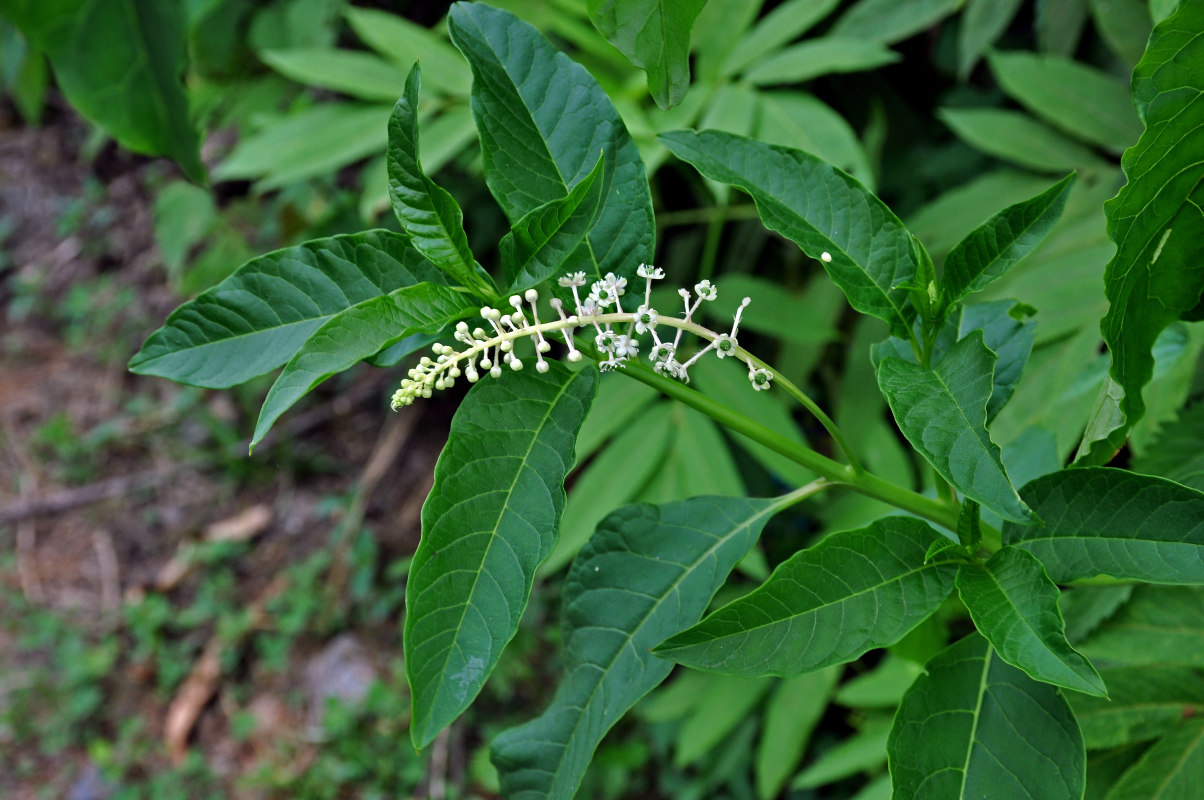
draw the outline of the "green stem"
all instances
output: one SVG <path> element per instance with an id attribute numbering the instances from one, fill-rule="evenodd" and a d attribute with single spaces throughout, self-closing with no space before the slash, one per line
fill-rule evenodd
<path id="1" fill-rule="evenodd" d="M 723 229 L 727 219 L 727 211 L 726 202 L 716 207 L 716 213 L 709 221 L 702 255 L 700 259 L 699 280 L 710 279 L 713 274 Z"/>
<path id="2" fill-rule="evenodd" d="M 898 486 L 869 472 L 856 472 L 851 465 L 845 465 L 789 440 L 743 415 L 684 385 L 658 375 L 642 364 L 629 364 L 624 373 L 705 414 L 721 424 L 807 468 L 832 484 L 845 485 L 862 494 L 882 501 L 954 531 L 957 527 L 958 512 L 956 508 Z"/>
<path id="3" fill-rule="evenodd" d="M 755 206 L 751 204 L 709 207 L 677 211 L 663 212 L 657 215 L 656 221 L 658 228 L 663 228 L 711 222 L 716 217 L 721 216 L 726 220 L 732 220 L 753 219 L 759 217 Z"/>

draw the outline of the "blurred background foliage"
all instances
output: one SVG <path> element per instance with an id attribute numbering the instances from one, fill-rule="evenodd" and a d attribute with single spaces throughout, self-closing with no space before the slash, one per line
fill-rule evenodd
<path id="1" fill-rule="evenodd" d="M 493 735 L 545 706 L 559 668 L 555 618 L 563 569 L 606 512 L 626 502 L 663 502 L 701 493 L 769 495 L 808 480 L 804 470 L 621 377 L 607 375 L 579 441 L 560 543 L 542 572 L 527 617 L 481 701 L 425 754 L 411 750 L 398 629 L 407 559 L 416 542 L 417 512 L 452 409 L 436 402 L 386 420 L 383 405 L 401 370 L 354 369 L 301 404 L 286 429 L 248 459 L 244 449 L 266 382 L 219 394 L 124 376 L 122 363 L 174 304 L 216 283 L 253 255 L 315 237 L 397 225 L 388 212 L 384 159 L 387 118 L 414 60 L 423 63 L 422 165 L 460 200 L 474 253 L 489 264 L 506 224 L 483 184 L 470 109 L 470 70 L 446 37 L 445 4 L 332 0 L 189 0 L 175 4 L 0 0 L 0 287 L 6 384 L 0 497 L 0 793 L 7 797 L 493 797 L 497 787 L 485 747 Z M 708 0 L 692 28 L 689 91 L 653 99 L 647 75 L 598 32 L 587 0 L 498 0 L 588 69 L 611 97 L 643 153 L 658 213 L 658 263 L 683 283 L 714 277 L 722 290 L 713 312 L 726 318 L 742 295 L 753 299 L 745 327 L 758 351 L 828 408 L 876 473 L 922 489 L 930 478 L 895 430 L 873 378 L 867 350 L 886 333 L 876 320 L 856 320 L 818 266 L 761 226 L 748 199 L 671 161 L 655 134 L 683 127 L 717 128 L 816 153 L 875 189 L 939 259 L 978 222 L 1073 171 L 1080 173 L 1063 220 L 1040 249 L 988 290 L 988 299 L 1013 299 L 1034 348 L 1023 382 L 992 428 L 1018 484 L 1057 468 L 1072 455 L 1107 376 L 1097 323 L 1105 310 L 1102 275 L 1112 250 L 1102 206 L 1122 183 L 1118 157 L 1142 132 L 1127 87 L 1153 23 L 1173 11 L 1174 0 Z M 719 677 L 680 669 L 605 740 L 580 795 L 591 798 L 889 798 L 884 742 L 894 708 L 925 660 L 942 648 L 957 607 L 896 645 L 850 666 L 787 680 Z M 1160 338 L 1149 407 L 1122 459 L 1204 489 L 1198 467 L 1201 332 L 1177 323 Z M 816 532 L 863 525 L 887 510 L 868 497 L 832 494 L 775 521 L 716 604 L 747 590 Z M 827 447 L 815 426 L 710 360 L 697 365 L 696 385 L 789 438 Z M 155 107 L 131 104 L 114 83 L 133 60 L 146 66 L 123 86 L 164 99 Z M 1100 750 L 1098 761 L 1124 766 L 1141 749 Z M 131 156 L 113 144 L 177 162 Z"/>

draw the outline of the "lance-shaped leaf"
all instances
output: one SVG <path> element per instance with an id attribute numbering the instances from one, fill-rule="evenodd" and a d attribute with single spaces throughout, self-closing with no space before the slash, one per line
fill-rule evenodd
<path id="1" fill-rule="evenodd" d="M 479 301 L 465 289 L 424 282 L 364 301 L 335 315 L 313 334 L 289 361 L 269 392 L 262 407 L 251 444 L 252 448 L 263 438 L 279 416 L 320 383 L 401 340 L 416 334 L 432 334 L 441 331 L 450 323 L 473 315 L 479 310 Z"/>
<path id="2" fill-rule="evenodd" d="M 1197 797 L 1204 782 L 1204 719 L 1196 718 L 1185 722 L 1181 728 L 1154 744 L 1133 767 L 1126 771 L 1107 796 L 1107 800 L 1127 800 L 1131 798 L 1155 798 L 1159 800 L 1188 799 Z"/>
<path id="3" fill-rule="evenodd" d="M 883 358 L 878 368 L 878 381 L 901 431 L 938 473 L 964 494 L 1005 519 L 1020 522 L 1032 521 L 1032 513 L 1018 495 L 1003 466 L 1000 449 L 991 439 L 986 429 L 987 406 L 993 383 L 995 355 L 986 345 L 981 332 L 975 331 L 949 348 L 935 368 L 928 369 L 896 357 Z"/>
<path id="4" fill-rule="evenodd" d="M 1037 680 L 1099 696 L 1107 694 L 1102 679 L 1087 659 L 1073 649 L 1066 639 L 1064 622 L 1058 604 L 1059 589 L 1046 574 L 1040 562 L 1027 551 L 1010 547 L 999 550 L 985 563 L 965 563 L 960 567 L 956 582 L 960 595 L 980 633 L 989 640 L 1000 657 Z"/>
<path id="5" fill-rule="evenodd" d="M 1068 697 L 1080 726 L 1088 749 L 1103 749 L 1158 738 L 1178 727 L 1184 719 L 1204 713 L 1204 671 L 1192 667 L 1173 665 L 1144 665 L 1139 667 L 1123 666 L 1102 669 L 1101 674 L 1108 687 L 1109 698 L 1099 698 L 1076 694 Z"/>
<path id="6" fill-rule="evenodd" d="M 1077 643 L 1078 649 L 1089 657 L 1117 664 L 1145 665 L 1162 664 L 1179 664 L 1204 667 L 1204 589 L 1197 586 L 1166 586 L 1145 585 L 1134 587 L 1131 600 L 1114 615 L 1099 625 L 1086 640 Z"/>
<path id="7" fill-rule="evenodd" d="M 696 622 L 731 570 L 755 542 L 766 521 L 782 506 L 781 501 L 718 497 L 700 497 L 660 506 L 628 505 L 609 515 L 577 556 L 564 585 L 564 645 L 565 675 L 550 707 L 541 716 L 498 737 L 492 747 L 493 760 L 500 770 L 503 795 L 510 798 L 572 797 L 600 740 L 622 715 L 668 675 L 673 665 L 652 655 L 649 650 L 666 637 Z"/>
<path id="8" fill-rule="evenodd" d="M 896 288 L 912 279 L 918 263 L 911 239 L 902 222 L 876 197 L 846 173 L 806 153 L 718 131 L 677 131 L 659 136 L 669 150 L 698 169 L 705 177 L 741 188 L 753 198 L 763 223 L 798 244 L 808 255 L 820 261 L 855 309 L 887 321 L 896 335 L 906 337 L 910 312 L 906 307 L 906 289 Z M 820 258 L 826 252 L 831 260 Z"/>
<path id="9" fill-rule="evenodd" d="M 184 383 L 211 388 L 226 388 L 246 381 L 288 362 L 311 334 L 337 314 L 361 302 L 421 282 L 445 283 L 442 273 L 422 257 L 405 236 L 382 230 L 315 240 L 272 252 L 247 262 L 227 279 L 176 309 L 161 328 L 152 334 L 128 364 L 132 372 L 155 375 Z"/>
<path id="10" fill-rule="evenodd" d="M 416 248 L 430 261 L 460 284 L 488 297 L 496 294 L 488 279 L 482 274 L 473 257 L 463 226 L 463 214 L 457 202 L 446 190 L 436 184 L 423 172 L 419 158 L 418 98 L 421 76 L 419 65 L 415 64 L 407 77 L 404 95 L 397 101 L 389 121 L 389 142 L 387 152 L 387 163 L 389 194 L 395 214 Z"/>
<path id="11" fill-rule="evenodd" d="M 562 483 L 574 462 L 575 437 L 596 390 L 597 371 L 589 368 L 575 373 L 553 361 L 549 373 L 521 372 L 475 384 L 453 418 L 448 441 L 435 467 L 434 485 L 422 510 L 422 535 L 407 582 L 404 648 L 413 706 L 411 737 L 417 747 L 425 746 L 472 702 L 515 632 L 529 596 L 535 570 L 552 549 L 565 499 Z"/>
<path id="12" fill-rule="evenodd" d="M 952 589 L 957 564 L 943 555 L 925 564 L 926 552 L 941 536 L 918 518 L 888 517 L 865 528 L 837 533 L 784 561 L 761 587 L 710 614 L 699 624 L 665 641 L 653 651 L 656 655 L 699 669 L 743 676 L 795 675 L 855 659 L 872 648 L 893 644 L 937 609 Z"/>
<path id="13" fill-rule="evenodd" d="M 1003 543 L 1028 550 L 1042 562 L 1051 579 L 1058 583 L 1098 576 L 1165 584 L 1204 584 L 1204 494 L 1165 479 L 1102 467 L 1065 470 L 1046 475 L 1023 487 L 1022 496 L 1046 524 L 1040 527 L 1004 525 Z"/>
<path id="14" fill-rule="evenodd" d="M 1204 39 L 1198 35 L 1204 27 L 1204 4 L 1182 3 L 1177 11 L 1155 28 L 1145 54 L 1133 73 L 1132 92 L 1146 130 L 1121 160 L 1128 183 L 1105 205 L 1108 235 L 1118 246 L 1105 271 L 1105 290 L 1110 306 L 1100 328 L 1112 354 L 1111 374 L 1125 394 L 1120 407 L 1125 417 L 1124 431 L 1136 423 L 1145 412 L 1141 391 L 1154 372 L 1152 349 L 1161 330 L 1197 306 L 1204 288 L 1204 259 L 1200 243 L 1204 241 Z"/>
<path id="15" fill-rule="evenodd" d="M 971 232 L 948 253 L 942 268 L 941 280 L 944 308 L 952 307 L 970 294 L 979 291 L 1000 277 L 1017 262 L 1037 247 L 1060 219 L 1075 178 L 1073 173 L 1037 196 L 1010 206 L 997 213 Z"/>
<path id="16" fill-rule="evenodd" d="M 177 162 L 191 180 L 203 181 L 206 173 L 199 154 L 200 139 L 190 117 L 189 99 L 181 79 L 187 59 L 185 13 L 177 3 L 154 0 L 1 0 L 0 14 L 21 29 L 28 42 L 48 56 L 58 85 L 76 110 L 105 128 L 123 146 L 135 152 L 169 156 Z"/>
<path id="17" fill-rule="evenodd" d="M 590 260 L 580 268 L 599 277 L 608 272 L 631 278 L 639 264 L 653 259 L 655 228 L 650 191 L 640 154 L 605 92 L 584 68 L 570 60 L 532 27 L 508 12 L 473 3 L 455 3 L 448 20 L 452 41 L 468 59 L 474 78 L 470 102 L 480 135 L 484 171 L 488 187 L 512 224 L 540 205 L 565 197 L 574 186 L 588 175 L 602 152 L 605 158 L 600 190 L 602 199 L 599 216 L 588 237 Z"/>
<path id="18" fill-rule="evenodd" d="M 685 95 L 690 81 L 689 56 L 691 28 L 707 0 L 589 0 L 589 16 L 598 31 L 634 64 L 646 72 L 649 90 L 658 106 L 667 109 L 677 105 Z"/>
<path id="19" fill-rule="evenodd" d="M 905 696 L 895 718 L 887 748 L 895 798 L 1029 798 L 1033 800 L 1079 800 L 1084 792 L 1086 756 L 1083 740 L 1070 707 L 1057 688 L 1034 680 L 1001 659 L 977 632 L 957 642 L 933 658 Z"/>
<path id="20" fill-rule="evenodd" d="M 586 238 L 596 219 L 600 207 L 604 159 L 601 155 L 593 170 L 562 199 L 551 201 L 534 209 L 515 224 L 511 232 L 504 236 L 499 244 L 499 253 L 509 293 L 515 293 L 540 284 L 567 265 L 589 263 L 589 254 Z"/>

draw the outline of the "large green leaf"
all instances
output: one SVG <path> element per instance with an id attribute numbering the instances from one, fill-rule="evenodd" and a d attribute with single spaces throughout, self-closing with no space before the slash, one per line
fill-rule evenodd
<path id="1" fill-rule="evenodd" d="M 1089 662 L 1066 641 L 1064 623 L 1058 604 L 1059 589 L 1046 574 L 1040 562 L 1029 553 L 1019 548 L 1006 547 L 996 552 L 986 563 L 966 563 L 960 567 L 956 582 L 960 595 L 979 631 L 991 644 L 1003 660 L 1020 669 L 1036 680 L 1099 696 L 1107 694 L 1102 679 Z"/>
<path id="2" fill-rule="evenodd" d="M 1102 168 L 1106 164 L 1087 147 L 1038 122 L 1022 112 L 1004 109 L 986 108 L 945 108 L 938 111 L 938 117 L 951 128 L 958 137 L 979 151 L 1034 170 L 1059 173 L 1082 168 Z"/>
<path id="3" fill-rule="evenodd" d="M 208 388 L 224 388 L 241 383 L 286 363 L 315 331 L 335 315 L 359 303 L 423 281 L 442 283 L 443 275 L 411 246 L 407 237 L 377 229 L 363 233 L 319 239 L 254 258 L 216 286 L 176 309 L 130 361 L 130 370 Z"/>
<path id="4" fill-rule="evenodd" d="M 1001 659 L 981 635 L 972 633 L 929 661 L 926 672 L 907 692 L 895 718 L 888 746 L 894 797 L 933 800 L 981 798 L 1043 800 L 1080 800 L 1084 791 L 1086 757 L 1083 740 L 1067 702 L 1055 687 L 1037 682 Z"/>
<path id="5" fill-rule="evenodd" d="M 606 518 L 575 560 L 564 585 L 564 657 L 566 674 L 550 707 L 539 718 L 501 734 L 494 742 L 491 754 L 501 773 L 502 791 L 507 798 L 571 797 L 579 785 L 594 751 L 605 734 L 636 701 L 666 678 L 673 665 L 652 656 L 649 649 L 669 635 L 697 621 L 733 567 L 755 542 L 766 521 L 781 507 L 781 501 L 715 497 L 698 497 L 661 506 L 637 505 L 622 507 Z"/>
<path id="6" fill-rule="evenodd" d="M 679 104 L 688 89 L 690 76 L 689 57 L 691 28 L 707 0 L 588 0 L 589 16 L 596 28 L 628 59 L 647 73 L 648 88 L 658 106 L 667 109 Z"/>
<path id="7" fill-rule="evenodd" d="M 519 372 L 475 384 L 453 418 L 448 441 L 436 465 L 434 483 L 422 511 L 422 535 L 407 581 L 404 646 L 413 706 L 411 737 L 417 747 L 424 747 L 472 702 L 515 632 L 529 596 L 535 571 L 554 545 L 564 500 L 563 479 L 573 465 L 575 437 L 596 390 L 597 371 L 591 368 L 574 373 L 553 361 L 549 373 Z"/>
<path id="8" fill-rule="evenodd" d="M 956 304 L 970 294 L 979 291 L 1000 277 L 1018 261 L 1037 247 L 1045 238 L 1060 218 L 1075 177 L 1071 174 L 1037 196 L 1003 209 L 971 232 L 948 253 L 940 276 L 945 307 Z"/>
<path id="9" fill-rule="evenodd" d="M 1157 738 L 1175 729 L 1186 718 L 1204 713 L 1204 673 L 1193 667 L 1169 665 L 1125 666 L 1102 669 L 1101 673 L 1108 687 L 1109 696 L 1103 699 L 1075 693 L 1068 698 L 1080 725 L 1088 749 L 1102 749 Z"/>
<path id="10" fill-rule="evenodd" d="M 874 176 L 864 149 L 855 131 L 843 117 L 830 107 L 810 94 L 787 90 L 755 92 L 757 106 L 754 116 L 757 122 L 753 137 L 768 143 L 795 148 L 811 153 L 850 174 L 872 191 Z"/>
<path id="11" fill-rule="evenodd" d="M 1067 58 L 1016 51 L 994 53 L 987 57 L 993 73 L 1006 93 L 1031 111 L 1067 134 L 1100 146 L 1118 154 L 1138 140 L 1143 126 L 1134 111 L 1131 99 L 1124 83 L 1112 76 Z"/>
<path id="12" fill-rule="evenodd" d="M 1204 27 L 1204 4 L 1185 1 L 1175 13 L 1155 28 L 1146 53 L 1133 73 L 1133 96 L 1146 130 L 1121 161 L 1128 182 L 1106 206 L 1108 236 L 1117 244 L 1117 251 L 1105 270 L 1105 287 L 1110 306 L 1100 328 L 1112 354 L 1111 374 L 1125 394 L 1120 407 L 1129 428 L 1145 414 L 1141 388 L 1151 379 L 1154 363 L 1151 351 L 1160 331 L 1198 305 L 1204 285 L 1204 260 L 1200 246 L 1204 239 L 1204 94 L 1204 40 L 1199 34 Z"/>
<path id="13" fill-rule="evenodd" d="M 826 252 L 830 259 L 820 261 L 846 295 L 853 308 L 889 322 L 893 332 L 906 337 L 910 311 L 905 307 L 907 290 L 898 288 L 914 276 L 917 262 L 911 239 L 903 224 L 880 200 L 845 173 L 806 153 L 716 131 L 663 133 L 659 139 L 677 156 L 693 165 L 708 178 L 739 187 L 753 197 L 764 224 L 795 242 L 810 256 L 818 260 Z"/>
<path id="14" fill-rule="evenodd" d="M 451 194 L 436 184 L 423 172 L 419 158 L 418 102 L 421 74 L 419 64 L 414 64 L 406 80 L 405 93 L 397 102 L 389 121 L 389 142 L 387 154 L 389 193 L 395 214 L 417 249 L 430 261 L 460 284 L 488 297 L 496 294 L 488 278 L 483 276 L 473 257 L 463 226 L 463 213 Z"/>
<path id="15" fill-rule="evenodd" d="M 515 224 L 511 232 L 502 238 L 498 248 L 509 293 L 521 291 L 540 284 L 566 266 L 588 261 L 588 247 L 585 240 L 596 219 L 600 207 L 604 159 L 600 157 L 593 170 L 562 199 L 551 201 L 534 209 Z"/>
<path id="16" fill-rule="evenodd" d="M 424 282 L 363 301 L 335 315 L 310 336 L 288 362 L 264 400 L 251 444 L 253 448 L 283 413 L 323 381 L 405 338 L 419 334 L 436 334 L 452 322 L 475 315 L 479 310 L 479 300 L 463 289 Z"/>
<path id="17" fill-rule="evenodd" d="M 1196 586 L 1144 586 L 1135 587 L 1131 601 L 1097 628 L 1089 638 L 1078 644 L 1078 650 L 1092 658 L 1118 664 L 1142 665 L 1175 664 L 1204 667 L 1204 590 Z"/>
<path id="18" fill-rule="evenodd" d="M 933 368 L 926 368 L 896 357 L 883 358 L 878 369 L 878 381 L 901 431 L 938 473 L 964 494 L 1005 519 L 1031 524 L 1034 515 L 1017 494 L 1002 463 L 1000 449 L 991 439 L 986 428 L 987 406 L 992 387 L 996 355 L 985 345 L 982 332 L 974 331 L 951 347 Z"/>
<path id="19" fill-rule="evenodd" d="M 1197 718 L 1186 721 L 1180 729 L 1160 740 L 1144 753 L 1140 760 L 1121 777 L 1107 796 L 1107 800 L 1129 800 L 1133 798 L 1149 798 L 1153 800 L 1192 800 L 1199 796 L 1204 779 L 1204 719 Z"/>
<path id="20" fill-rule="evenodd" d="M 0 14 L 18 26 L 28 41 L 48 56 L 58 85 L 74 108 L 106 129 L 123 146 L 135 152 L 169 156 L 177 162 L 191 180 L 203 181 L 206 173 L 199 156 L 200 139 L 190 117 L 188 98 L 181 79 L 186 59 L 184 10 L 177 3 L 154 0 L 0 0 Z"/>
<path id="21" fill-rule="evenodd" d="M 1042 562 L 1053 581 L 1060 583 L 1102 575 L 1124 580 L 1177 584 L 1204 584 L 1204 494 L 1165 479 L 1102 467 L 1064 470 L 1037 479 L 1023 488 L 1022 496 L 1044 521 L 1044 527 L 1005 525 L 1003 543 L 1028 550 Z"/>
<path id="22" fill-rule="evenodd" d="M 663 642 L 653 653 L 698 669 L 743 676 L 794 675 L 853 660 L 869 650 L 893 644 L 937 609 L 952 589 L 957 565 L 939 557 L 925 564 L 927 550 L 942 537 L 921 520 L 891 516 L 862 529 L 833 534 L 815 546 L 799 552 L 781 564 L 761 587 L 708 615 L 701 623 Z"/>
<path id="23" fill-rule="evenodd" d="M 590 260 L 581 267 L 599 277 L 608 272 L 632 278 L 640 263 L 653 261 L 655 230 L 650 191 L 640 154 L 608 97 L 589 72 L 558 51 L 531 26 L 506 12 L 480 4 L 456 3 L 448 18 L 453 43 L 466 55 L 474 75 L 471 104 L 481 138 L 486 183 L 512 224 L 540 205 L 565 197 L 574 185 L 586 177 L 604 153 L 605 165 L 600 179 L 602 202 L 598 219 L 588 236 Z"/>

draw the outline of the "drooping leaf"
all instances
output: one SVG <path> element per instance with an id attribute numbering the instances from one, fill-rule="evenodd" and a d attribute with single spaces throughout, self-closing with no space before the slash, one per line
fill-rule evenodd
<path id="1" fill-rule="evenodd" d="M 963 80 L 968 76 L 981 57 L 1005 31 L 1022 4 L 1021 0 L 967 0 L 958 33 L 958 74 Z"/>
<path id="2" fill-rule="evenodd" d="M 500 771 L 504 796 L 512 798 L 572 797 L 602 737 L 634 703 L 668 676 L 672 665 L 651 655 L 648 649 L 670 634 L 696 622 L 730 571 L 756 540 L 766 521 L 781 507 L 780 501 L 716 497 L 698 497 L 661 506 L 639 505 L 622 507 L 608 516 L 576 558 L 564 586 L 564 647 L 565 675 L 550 707 L 537 719 L 503 733 L 494 742 L 491 754 Z"/>
<path id="3" fill-rule="evenodd" d="M 891 516 L 862 529 L 833 534 L 815 546 L 799 552 L 781 564 L 761 587 L 707 616 L 701 623 L 663 642 L 653 653 L 692 667 L 733 675 L 796 675 L 851 660 L 873 648 L 891 645 L 933 612 L 951 591 L 956 570 L 955 563 L 939 558 L 925 565 L 925 553 L 941 536 L 921 520 Z"/>
<path id="4" fill-rule="evenodd" d="M 76 110 L 100 124 L 123 146 L 135 152 L 168 156 L 177 162 L 192 181 L 202 182 L 206 176 L 199 154 L 200 138 L 190 117 L 189 102 L 181 77 L 186 63 L 185 16 L 179 4 L 145 0 L 0 0 L 0 14 L 18 27 L 29 43 L 47 55 L 58 85 Z"/>
<path id="5" fill-rule="evenodd" d="M 311 335 L 290 359 L 265 398 L 251 443 L 252 448 L 264 437 L 277 419 L 300 399 L 329 377 L 346 369 L 403 339 L 419 334 L 435 334 L 451 323 L 475 315 L 479 309 L 479 300 L 463 289 L 423 282 L 366 300 L 336 314 Z"/>
<path id="6" fill-rule="evenodd" d="M 1197 403 L 1182 412 L 1177 419 L 1160 427 L 1154 439 L 1144 453 L 1133 461 L 1133 471 L 1162 476 L 1204 493 L 1204 403 Z"/>
<path id="7" fill-rule="evenodd" d="M 599 32 L 633 63 L 647 73 L 648 88 L 658 106 L 665 110 L 679 104 L 688 89 L 690 77 L 689 58 L 691 28 L 707 0 L 589 0 L 589 17 Z"/>
<path id="8" fill-rule="evenodd" d="M 1186 721 L 1180 729 L 1160 740 L 1144 753 L 1140 760 L 1122 776 L 1107 796 L 1107 800 L 1127 800 L 1131 798 L 1155 798 L 1159 800 L 1190 800 L 1198 795 L 1204 779 L 1204 719 L 1197 718 Z"/>
<path id="9" fill-rule="evenodd" d="M 421 79 L 420 66 L 415 64 L 407 77 L 404 94 L 397 102 L 389 121 L 389 144 L 387 154 L 389 193 L 395 214 L 417 249 L 430 261 L 460 284 L 487 298 L 496 294 L 488 278 L 484 276 L 475 261 L 463 227 L 463 213 L 451 194 L 436 184 L 423 172 L 419 158 L 418 97 Z"/>
<path id="10" fill-rule="evenodd" d="M 1018 261 L 1037 247 L 1046 237 L 1060 218 L 1076 176 L 1070 175 L 1035 197 L 1008 207 L 994 215 L 959 242 L 946 256 L 941 274 L 941 283 L 946 307 L 956 304 L 970 294 L 979 291 L 1002 276 Z"/>
<path id="11" fill-rule="evenodd" d="M 723 64 L 721 73 L 725 78 L 737 75 L 746 67 L 777 51 L 784 45 L 800 36 L 825 17 L 839 4 L 839 0 L 787 0 L 757 21 L 756 25 L 735 43 Z"/>
<path id="12" fill-rule="evenodd" d="M 449 439 L 435 467 L 434 485 L 422 511 L 422 535 L 407 581 L 404 646 L 413 706 L 411 737 L 417 747 L 424 747 L 474 700 L 514 632 L 527 602 L 536 568 L 553 548 L 564 502 L 563 479 L 573 465 L 575 436 L 596 390 L 597 370 L 587 369 L 574 373 L 553 361 L 549 373 L 521 372 L 475 384 L 453 418 Z"/>
<path id="13" fill-rule="evenodd" d="M 1082 168 L 1102 169 L 1106 164 L 1087 147 L 1065 136 L 1020 112 L 1004 109 L 982 108 L 939 109 L 937 115 L 958 137 L 979 151 L 1024 167 L 1044 172 L 1062 173 Z"/>
<path id="14" fill-rule="evenodd" d="M 474 3 L 456 3 L 448 16 L 452 41 L 467 58 L 473 71 L 472 108 L 480 134 L 484 170 L 488 187 L 512 224 L 540 205 L 563 197 L 590 172 L 602 154 L 605 168 L 600 178 L 602 203 L 597 221 L 588 236 L 590 261 L 581 267 L 599 278 L 607 272 L 632 278 L 640 263 L 653 261 L 655 230 L 650 191 L 640 154 L 607 95 L 586 70 L 556 49 L 532 27 L 507 12 Z"/>
<path id="15" fill-rule="evenodd" d="M 1142 389 L 1152 376 L 1154 363 L 1151 351 L 1160 331 L 1198 305 L 1204 285 L 1204 265 L 1200 244 L 1204 239 L 1204 95 L 1204 41 L 1197 35 L 1204 26 L 1204 5 L 1184 2 L 1177 11 L 1155 28 L 1145 55 L 1133 73 L 1133 96 L 1146 129 L 1135 146 L 1127 151 L 1121 162 L 1128 182 L 1106 206 L 1108 233 L 1118 248 L 1105 273 L 1105 287 L 1110 306 L 1100 328 L 1112 354 L 1111 374 L 1124 394 L 1119 407 L 1126 420 L 1119 437 L 1145 414 Z"/>
<path id="16" fill-rule="evenodd" d="M 312 241 L 266 254 L 246 263 L 227 279 L 175 310 L 162 327 L 150 336 L 128 366 L 135 373 L 155 375 L 188 384 L 221 389 L 241 383 L 286 363 L 315 331 L 335 315 L 359 303 L 423 281 L 443 283 L 443 276 L 412 247 L 406 237 L 382 229 Z"/>
<path id="17" fill-rule="evenodd" d="M 1005 519 L 1030 524 L 1034 515 L 1017 493 L 1002 463 L 1000 449 L 991 439 L 986 429 L 987 405 L 992 386 L 996 356 L 986 345 L 981 332 L 972 332 L 948 350 L 934 368 L 925 368 L 896 357 L 883 358 L 878 369 L 879 385 L 903 434 L 938 473 L 964 494 Z"/>
<path id="18" fill-rule="evenodd" d="M 830 694 L 835 686 L 841 671 L 837 666 L 783 680 L 778 684 L 766 705 L 763 728 L 756 753 L 756 783 L 757 795 L 760 800 L 771 800 L 779 795 L 805 752 L 813 732 L 828 704 Z"/>
<path id="19" fill-rule="evenodd" d="M 517 222 L 511 232 L 504 236 L 499 244 L 499 253 L 509 293 L 517 293 L 541 283 L 559 271 L 575 264 L 588 261 L 588 249 L 584 242 L 597 217 L 600 206 L 604 159 L 600 157 L 593 170 L 562 199 L 552 201 L 534 209 Z"/>
<path id="20" fill-rule="evenodd" d="M 832 35 L 867 39 L 888 44 L 901 40 L 926 29 L 955 11 L 964 0 L 917 0 L 904 4 L 891 0 L 861 0 L 837 20 L 831 31 Z"/>
<path id="21" fill-rule="evenodd" d="M 1101 669 L 1101 673 L 1108 687 L 1108 698 L 1097 698 L 1075 693 L 1068 697 L 1082 731 L 1088 749 L 1103 749 L 1160 737 L 1178 727 L 1186 719 L 1204 712 L 1204 672 L 1196 668 L 1168 665 L 1151 665 L 1136 667 L 1126 666 Z"/>
<path id="22" fill-rule="evenodd" d="M 1059 590 L 1046 574 L 1040 562 L 1029 553 L 1019 548 L 1006 547 L 996 552 L 986 563 L 965 563 L 960 567 L 957 578 L 958 590 L 979 632 L 989 641 L 1000 658 L 1023 671 L 1036 680 L 1099 696 L 1106 694 L 1103 681 L 1092 665 L 1067 642 L 1063 619 L 1058 606 Z"/>
<path id="23" fill-rule="evenodd" d="M 1127 86 L 1112 76 L 1068 58 L 1020 51 L 992 53 L 988 58 L 993 73 L 1006 93 L 1037 115 L 1066 134 L 1102 147 L 1117 154 L 1136 142 L 1142 131 L 1142 125 L 1134 110 Z"/>
<path id="24" fill-rule="evenodd" d="M 1025 486 L 1021 495 L 1046 523 L 1040 527 L 1005 525 L 1002 536 L 1004 544 L 1026 549 L 1040 560 L 1053 580 L 1059 583 L 1103 575 L 1120 579 L 1157 583 L 1204 584 L 1204 494 L 1164 479 L 1103 467 L 1065 470 L 1047 475 Z"/>
<path id="25" fill-rule="evenodd" d="M 1031 800 L 1079 800 L 1083 795 L 1086 756 L 1082 737 L 1068 703 L 1054 686 L 1037 682 L 999 658 L 985 638 L 975 633 L 954 644 L 928 662 L 926 674 L 918 679 L 905 696 L 897 714 L 887 748 L 895 797 L 922 798 L 1027 798 Z"/>
<path id="26" fill-rule="evenodd" d="M 870 40 L 833 37 L 810 39 L 782 50 L 761 61 L 747 71 L 744 79 L 755 85 L 790 84 L 802 83 L 827 74 L 867 71 L 899 61 L 901 56 L 883 45 Z"/>
<path id="27" fill-rule="evenodd" d="M 1079 644 L 1077 649 L 1091 658 L 1117 664 L 1139 665 L 1178 664 L 1204 668 L 1204 589 L 1198 586 L 1159 586 L 1145 585 L 1134 588 L 1130 602 L 1101 624 L 1090 637 Z"/>
<path id="28" fill-rule="evenodd" d="M 681 131 L 660 135 L 660 140 L 678 157 L 694 165 L 704 176 L 738 187 L 752 195 L 764 224 L 795 242 L 810 256 L 818 260 L 827 252 L 831 261 L 820 261 L 835 283 L 839 285 L 855 309 L 887 321 L 895 333 L 905 336 L 910 312 L 905 307 L 907 291 L 898 287 L 913 278 L 917 263 L 910 236 L 900 221 L 881 201 L 846 174 L 808 154 L 716 131 L 691 132 Z"/>
<path id="29" fill-rule="evenodd" d="M 394 102 L 404 91 L 406 83 L 406 73 L 401 69 L 368 52 L 331 48 L 291 48 L 287 49 L 261 51 L 258 55 L 264 62 L 282 75 L 304 85 L 312 85 L 370 101 Z"/>

